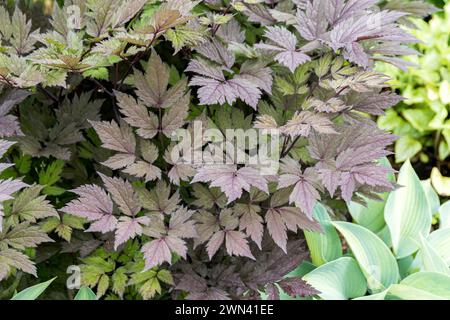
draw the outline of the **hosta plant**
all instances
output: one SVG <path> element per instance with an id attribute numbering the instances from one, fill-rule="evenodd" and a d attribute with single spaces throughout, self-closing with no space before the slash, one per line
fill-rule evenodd
<path id="1" fill-rule="evenodd" d="M 385 177 L 394 170 L 378 163 L 396 137 L 377 128 L 373 118 L 402 99 L 387 89 L 387 76 L 372 69 L 377 60 L 403 67 L 400 57 L 416 39 L 401 27 L 414 14 L 423 15 L 431 8 L 418 2 L 359 0 L 206 1 L 172 0 L 163 1 L 75 0 L 55 8 L 47 30 L 36 30 L 21 11 L 0 11 L 1 26 L 0 81 L 14 96 L 21 87 L 31 94 L 16 108 L 8 101 L 2 116 L 8 124 L 0 132 L 17 143 L 8 160 L 23 169 L 7 173 L 36 183 L 28 193 L 15 199 L 33 198 L 32 210 L 48 196 L 57 211 L 47 208 L 44 215 L 29 214 L 20 219 L 44 219 L 38 226 L 58 243 L 54 253 L 71 253 L 72 262 L 80 267 L 82 284 L 95 289 L 97 297 L 133 299 L 256 299 L 266 289 L 270 298 L 278 298 L 277 287 L 292 297 L 320 294 L 292 271 L 308 257 L 303 232 L 326 232 L 313 213 L 321 205 L 337 211 L 346 203 L 379 199 L 379 193 L 392 191 L 397 185 Z M 57 259 L 47 252 L 45 259 Z"/>
<path id="2" fill-rule="evenodd" d="M 402 187 L 397 190 L 381 196 L 386 200 L 379 202 L 369 201 L 368 206 L 364 207 L 356 203 L 350 203 L 348 208 L 354 222 L 334 221 L 323 207 L 319 205 L 315 208 L 315 216 L 326 231 L 323 234 L 308 232 L 306 238 L 311 251 L 312 263 L 308 265 L 310 272 L 302 277 L 305 281 L 321 292 L 317 297 L 324 299 L 374 299 L 378 300 L 389 299 L 450 299 L 450 270 L 448 241 L 450 236 L 448 221 L 449 211 L 449 202 L 440 205 L 439 198 L 428 180 L 421 182 L 408 161 L 400 170 L 397 182 Z M 432 226 L 435 216 L 440 216 L 440 223 Z"/>

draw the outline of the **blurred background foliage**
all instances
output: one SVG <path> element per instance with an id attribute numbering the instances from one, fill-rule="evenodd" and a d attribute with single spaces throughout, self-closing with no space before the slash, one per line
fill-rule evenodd
<path id="1" fill-rule="evenodd" d="M 400 137 L 395 144 L 394 153 L 394 160 L 397 166 L 410 159 L 421 178 L 426 179 L 431 176 L 434 186 L 448 185 L 450 180 L 444 176 L 450 176 L 450 52 L 450 0 L 429 1 L 441 9 L 427 20 L 415 20 L 416 29 L 412 31 L 421 42 L 416 45 L 415 49 L 420 52 L 419 56 L 405 58 L 413 65 L 406 70 L 400 70 L 385 64 L 379 65 L 379 70 L 389 75 L 393 79 L 388 83 L 406 99 L 401 102 L 394 108 L 387 111 L 385 116 L 378 118 L 378 124 L 382 128 L 393 132 Z M 441 191 L 441 197 L 450 195 L 447 191 Z"/>

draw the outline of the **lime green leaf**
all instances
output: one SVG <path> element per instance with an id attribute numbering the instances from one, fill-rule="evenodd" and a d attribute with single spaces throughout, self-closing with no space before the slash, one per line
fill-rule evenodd
<path id="1" fill-rule="evenodd" d="M 14 295 L 12 299 L 10 300 L 36 300 L 50 285 L 56 278 L 56 277 L 52 279 L 43 283 L 38 284 L 28 288 Z"/>
<path id="2" fill-rule="evenodd" d="M 386 244 L 371 231 L 358 225 L 346 222 L 333 222 L 333 224 L 344 237 L 352 251 L 361 269 L 367 280 L 369 289 L 374 293 L 378 293 L 382 291 L 399 280 L 400 275 L 396 261 Z"/>
<path id="3" fill-rule="evenodd" d="M 63 188 L 56 186 L 47 186 L 43 189 L 43 193 L 47 195 L 53 196 L 57 196 L 62 194 L 66 192 L 67 191 Z"/>
<path id="4" fill-rule="evenodd" d="M 450 83 L 446 80 L 445 80 L 440 84 L 439 89 L 439 95 L 440 99 L 443 104 L 450 104 Z"/>
<path id="5" fill-rule="evenodd" d="M 112 288 L 113 292 L 117 294 L 118 294 L 121 298 L 126 288 L 128 280 L 128 277 L 125 272 L 125 268 L 121 268 L 117 269 L 112 276 L 111 280 L 113 285 Z"/>
<path id="6" fill-rule="evenodd" d="M 181 26 L 176 28 L 167 30 L 165 37 L 167 40 L 171 42 L 176 54 L 180 50 L 184 47 L 187 46 L 191 47 L 197 45 L 203 38 L 202 33 L 186 26 Z"/>
<path id="7" fill-rule="evenodd" d="M 343 257 L 327 263 L 315 269 L 303 277 L 305 281 L 317 290 L 321 292 L 319 296 L 324 299 L 329 300 L 346 300 L 362 296 L 367 292 L 367 285 L 366 280 L 358 265 L 354 259 L 350 257 Z"/>
<path id="8" fill-rule="evenodd" d="M 331 220 L 325 208 L 322 204 L 317 204 L 314 209 L 313 214 L 314 218 L 320 223 L 324 231 L 323 233 L 307 231 L 304 232 L 307 242 L 313 264 L 319 266 L 325 263 L 336 259 L 342 256 L 342 248 L 339 236 L 331 223 Z"/>
<path id="9" fill-rule="evenodd" d="M 142 295 L 143 299 L 147 300 L 153 298 L 156 293 L 161 293 L 161 287 L 159 282 L 157 278 L 156 277 L 150 279 L 143 284 L 139 289 L 139 293 Z"/>
<path id="10" fill-rule="evenodd" d="M 387 201 L 385 209 L 385 219 L 390 231 L 393 249 L 398 258 L 403 258 L 415 252 L 418 248 L 418 242 L 420 239 L 420 235 L 426 237 L 429 233 L 431 226 L 431 217 L 430 210 L 426 196 L 420 181 L 408 160 L 401 168 L 398 178 L 398 183 L 401 187 L 390 194 Z"/>

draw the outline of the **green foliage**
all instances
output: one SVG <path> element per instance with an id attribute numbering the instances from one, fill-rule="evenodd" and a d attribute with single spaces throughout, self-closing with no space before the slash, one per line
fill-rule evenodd
<path id="1" fill-rule="evenodd" d="M 41 294 L 49 287 L 56 278 L 51 279 L 51 280 L 29 287 L 14 295 L 10 300 L 34 300 L 38 299 Z M 78 291 L 74 299 L 75 300 L 97 300 L 96 295 L 92 291 L 92 290 L 87 287 L 82 286 Z"/>
<path id="2" fill-rule="evenodd" d="M 387 65 L 380 65 L 377 69 L 387 74 L 393 79 L 388 83 L 406 99 L 395 108 L 388 110 L 385 115 L 379 118 L 378 123 L 380 127 L 391 131 L 401 137 L 395 144 L 395 158 L 398 163 L 403 162 L 408 159 L 434 164 L 447 159 L 450 154 L 450 121 L 448 117 L 450 109 L 450 65 L 448 57 L 450 50 L 448 39 L 450 32 L 450 4 L 447 4 L 442 12 L 436 12 L 429 21 L 415 19 L 414 24 L 418 27 L 411 32 L 421 41 L 414 47 L 422 55 L 406 58 L 413 65 L 402 71 Z"/>
<path id="3" fill-rule="evenodd" d="M 365 209 L 354 203 L 348 205 L 355 222 L 332 221 L 331 223 L 341 235 L 348 247 L 344 256 L 319 265 L 302 278 L 319 291 L 318 298 L 335 300 L 348 299 L 382 300 L 387 299 L 449 299 L 450 268 L 449 249 L 450 234 L 446 220 L 448 203 L 443 204 L 434 212 L 431 207 L 438 194 L 432 189 L 428 189 L 429 180 L 421 183 L 408 161 L 401 168 L 397 183 L 403 186 L 385 197 L 383 206 L 371 201 Z M 361 225 L 358 220 L 365 211 L 371 217 L 377 216 L 385 222 L 384 227 L 380 228 L 379 219 L 363 220 Z M 321 249 L 324 256 L 328 250 L 327 247 L 309 246 L 313 253 Z M 433 226 L 431 217 L 436 214 L 442 222 Z M 330 221 L 321 221 L 324 228 L 330 226 Z"/>

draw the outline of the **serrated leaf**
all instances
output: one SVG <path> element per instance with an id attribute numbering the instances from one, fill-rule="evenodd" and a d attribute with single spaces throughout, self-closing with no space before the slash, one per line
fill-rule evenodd
<path id="1" fill-rule="evenodd" d="M 450 299 L 450 277 L 444 274 L 431 272 L 418 272 L 407 277 L 397 285 L 392 286 L 388 293 L 391 298 L 407 300 L 446 300 Z"/>
<path id="2" fill-rule="evenodd" d="M 331 220 L 325 208 L 322 204 L 317 204 L 314 209 L 313 217 L 321 224 L 324 231 L 323 233 L 317 232 L 305 231 L 305 236 L 311 256 L 312 261 L 314 265 L 319 266 L 336 259 L 342 256 L 342 248 L 340 238 L 331 222 Z"/>
<path id="3" fill-rule="evenodd" d="M 92 125 L 101 139 L 103 147 L 112 150 L 129 154 L 134 154 L 135 152 L 136 143 L 134 135 L 130 127 L 123 123 L 119 126 L 115 121 L 109 122 L 104 122 L 90 121 Z"/>
<path id="4" fill-rule="evenodd" d="M 131 216 L 135 216 L 139 212 L 141 208 L 138 202 L 138 199 L 131 184 L 128 181 L 121 178 L 111 178 L 106 176 L 102 174 L 99 174 L 104 183 L 106 188 L 111 195 L 114 201 L 118 206 L 121 211 L 126 215 Z"/>

